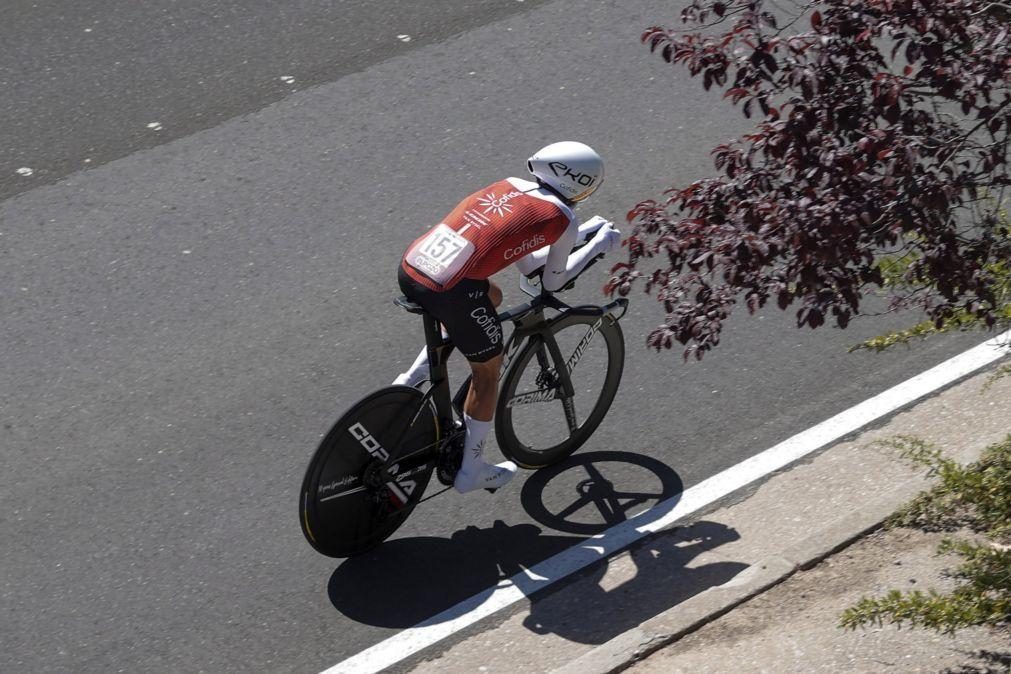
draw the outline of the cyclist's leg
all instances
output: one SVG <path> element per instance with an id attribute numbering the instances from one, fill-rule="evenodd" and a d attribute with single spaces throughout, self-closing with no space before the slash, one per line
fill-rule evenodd
<path id="1" fill-rule="evenodd" d="M 462 465 L 455 482 L 458 491 L 465 492 L 480 488 L 497 489 L 507 483 L 514 475 L 517 466 L 509 461 L 494 465 L 485 462 L 482 457 L 485 441 L 490 431 L 496 403 L 499 375 L 502 363 L 502 332 L 495 308 L 502 300 L 502 293 L 497 285 L 489 281 L 471 281 L 463 294 L 469 300 L 462 306 L 457 305 L 452 322 L 447 321 L 447 326 L 456 345 L 468 360 L 472 371 L 470 386 L 463 408 L 466 431 Z"/>
<path id="2" fill-rule="evenodd" d="M 501 353 L 486 361 L 470 361 L 472 376 L 470 385 L 464 405 L 463 410 L 465 414 L 475 419 L 490 422 L 493 418 L 497 396 L 498 380 L 502 365 L 503 357 Z"/>
<path id="3" fill-rule="evenodd" d="M 398 376 L 392 383 L 396 385 L 418 386 L 429 375 L 429 365 L 427 347 L 422 347 L 415 360 L 409 368 Z M 420 294 L 417 289 L 417 285 L 402 269 L 399 274 L 401 289 L 410 300 L 422 303 L 415 297 Z M 487 296 L 494 308 L 500 307 L 503 299 L 503 294 L 501 289 L 494 281 L 488 280 Z M 486 412 L 489 420 L 494 413 L 494 401 Z M 448 330 L 442 326 L 442 337 L 448 337 Z M 497 382 L 498 372 L 495 376 Z M 483 418 L 483 413 L 478 416 Z M 494 390 L 497 391 L 497 383 Z"/>
<path id="4" fill-rule="evenodd" d="M 501 325 L 495 315 L 494 326 L 497 337 L 487 340 L 483 339 L 488 333 L 484 330 L 474 338 L 467 339 L 468 347 L 461 347 L 461 351 L 467 357 L 472 370 L 471 383 L 462 409 L 466 415 L 474 419 L 490 422 L 493 417 L 497 398 L 498 382 L 503 358 L 501 352 Z M 496 283 L 488 279 L 487 299 L 494 309 L 502 303 L 502 291 Z M 497 354 L 491 357 L 485 356 L 492 353 Z"/>
<path id="5" fill-rule="evenodd" d="M 462 464 L 454 484 L 458 491 L 465 492 L 480 488 L 495 489 L 505 485 L 514 475 L 517 467 L 511 462 L 506 462 L 496 465 L 487 464 L 482 458 L 485 441 L 493 425 L 492 419 L 494 412 L 497 394 L 498 376 L 503 361 L 500 353 L 485 361 L 471 361 L 472 376 L 470 386 L 464 408 L 464 417 L 466 432 Z"/>
<path id="6" fill-rule="evenodd" d="M 481 488 L 493 490 L 503 486 L 511 480 L 518 468 L 513 462 L 507 461 L 497 464 L 489 464 L 483 458 L 485 441 L 493 425 L 492 417 L 496 403 L 498 376 L 503 360 L 500 353 L 486 361 L 471 362 L 472 376 L 470 387 L 464 407 L 464 417 L 466 432 L 462 464 L 454 484 L 455 488 L 462 493 Z"/>
<path id="7" fill-rule="evenodd" d="M 503 293 L 499 285 L 490 279 L 488 279 L 489 288 L 488 289 L 488 297 L 494 307 L 498 308 L 501 304 L 503 300 Z"/>

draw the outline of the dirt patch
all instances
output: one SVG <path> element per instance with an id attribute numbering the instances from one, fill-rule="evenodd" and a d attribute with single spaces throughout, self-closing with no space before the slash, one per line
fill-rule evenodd
<path id="1" fill-rule="evenodd" d="M 1011 662 L 1011 636 L 1006 630 L 966 629 L 951 637 L 924 630 L 900 629 L 890 626 L 848 632 L 837 627 L 840 613 L 863 596 L 880 594 L 892 589 L 948 590 L 954 582 L 942 573 L 955 564 L 955 558 L 936 555 L 937 545 L 947 534 L 898 529 L 875 532 L 809 570 L 799 572 L 780 585 L 741 606 L 729 614 L 654 655 L 629 670 L 638 674 L 652 672 L 701 674 L 708 672 L 909 672 L 1007 672 Z"/>

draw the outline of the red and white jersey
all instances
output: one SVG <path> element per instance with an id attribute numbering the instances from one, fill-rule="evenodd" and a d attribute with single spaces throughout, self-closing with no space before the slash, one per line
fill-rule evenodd
<path id="1" fill-rule="evenodd" d="M 557 196 L 535 183 L 517 178 L 509 178 L 497 182 L 467 197 L 439 224 L 414 241 L 408 248 L 402 260 L 403 269 L 420 284 L 437 291 L 447 290 L 463 279 L 486 279 L 537 250 L 555 243 L 565 234 L 569 247 L 565 251 L 566 256 L 578 227 L 578 222 L 572 210 Z"/>

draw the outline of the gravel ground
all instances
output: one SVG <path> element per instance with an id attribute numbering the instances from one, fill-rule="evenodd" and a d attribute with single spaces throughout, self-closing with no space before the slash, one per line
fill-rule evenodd
<path id="1" fill-rule="evenodd" d="M 951 583 L 942 572 L 953 565 L 955 558 L 936 555 L 937 545 L 944 535 L 907 529 L 879 530 L 809 570 L 800 572 L 783 584 L 759 596 L 730 613 L 655 654 L 627 671 L 637 674 L 657 673 L 758 672 L 836 672 L 1011 672 L 1011 629 L 965 629 L 952 636 L 924 630 L 900 629 L 890 626 L 852 631 L 837 628 L 839 613 L 865 595 L 878 595 L 890 589 L 946 589 Z"/>

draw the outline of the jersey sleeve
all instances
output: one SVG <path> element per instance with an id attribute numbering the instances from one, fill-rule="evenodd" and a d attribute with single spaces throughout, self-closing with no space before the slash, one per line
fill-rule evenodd
<path id="1" fill-rule="evenodd" d="M 516 261 L 516 266 L 522 274 L 529 277 L 545 267 L 545 263 L 552 251 L 557 255 L 561 255 L 560 251 L 564 250 L 566 256 L 576 244 L 579 238 L 580 223 L 572 210 L 566 207 L 563 211 L 568 218 L 568 223 L 556 241 L 533 252 Z M 562 267 L 566 266 L 563 260 Z"/>

